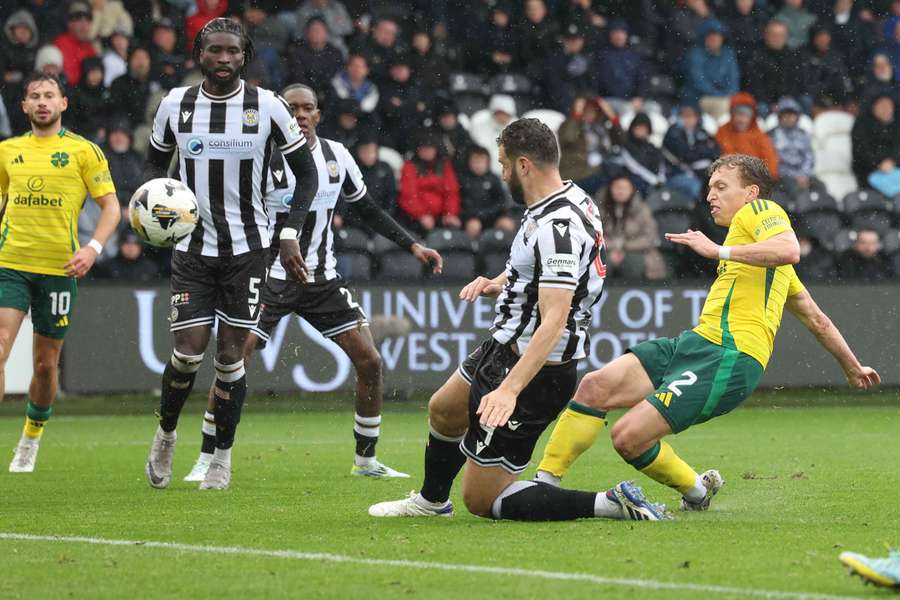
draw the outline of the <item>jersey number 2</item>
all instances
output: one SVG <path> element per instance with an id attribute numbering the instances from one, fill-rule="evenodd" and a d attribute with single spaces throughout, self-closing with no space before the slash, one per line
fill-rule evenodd
<path id="1" fill-rule="evenodd" d="M 695 373 L 691 371 L 685 371 L 680 375 L 684 378 L 676 380 L 668 384 L 668 389 L 676 396 L 680 397 L 682 394 L 680 387 L 693 385 L 698 379 Z"/>

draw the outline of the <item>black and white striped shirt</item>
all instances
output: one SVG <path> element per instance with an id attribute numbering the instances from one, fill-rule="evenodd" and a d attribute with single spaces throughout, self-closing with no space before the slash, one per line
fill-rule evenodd
<path id="1" fill-rule="evenodd" d="M 179 150 L 180 178 L 195 194 L 198 202 L 200 222 L 192 235 L 181 242 L 176 249 L 206 256 L 231 256 L 269 247 L 268 220 L 264 199 L 273 145 L 286 154 L 301 148 L 306 140 L 284 100 L 270 91 L 249 85 L 242 80 L 238 89 L 226 96 L 210 96 L 200 85 L 172 89 L 162 101 L 155 115 L 150 143 L 156 149 L 165 152 Z"/>
<path id="2" fill-rule="evenodd" d="M 321 282 L 337 279 L 332 222 L 337 201 L 342 197 L 347 203 L 353 203 L 364 197 L 367 191 L 361 171 L 347 148 L 336 141 L 318 138 L 316 145 L 311 149 L 318 173 L 318 189 L 299 237 L 300 249 L 309 273 L 307 282 Z M 271 175 L 266 199 L 271 225 L 269 235 L 276 240 L 289 213 L 296 179 L 289 168 L 285 168 L 280 154 L 276 153 L 271 162 Z M 268 276 L 277 279 L 286 279 L 286 274 L 278 256 L 275 256 Z"/>
<path id="3" fill-rule="evenodd" d="M 591 308 L 600 297 L 606 273 L 602 227 L 595 204 L 586 193 L 569 181 L 559 190 L 527 209 L 511 248 L 506 270 L 507 282 L 496 303 L 492 335 L 500 343 L 515 343 L 520 354 L 524 352 L 540 321 L 538 294 L 540 287 L 572 289 L 574 293 L 564 335 L 546 360 L 559 362 L 586 357 L 589 347 L 587 328 L 590 322 Z"/>

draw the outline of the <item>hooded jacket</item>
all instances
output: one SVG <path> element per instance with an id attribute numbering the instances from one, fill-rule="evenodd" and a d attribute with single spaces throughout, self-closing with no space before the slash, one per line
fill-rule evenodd
<path id="1" fill-rule="evenodd" d="M 738 61 L 734 50 L 731 46 L 723 45 L 717 54 L 711 54 L 706 48 L 704 44 L 705 37 L 710 33 L 717 32 L 724 35 L 725 31 L 721 23 L 715 20 L 705 22 L 699 33 L 699 43 L 688 51 L 686 59 L 686 81 L 683 91 L 683 97 L 688 100 L 697 100 L 705 96 L 729 96 L 739 91 L 740 79 Z"/>
<path id="2" fill-rule="evenodd" d="M 757 157 L 765 161 L 771 176 L 777 179 L 779 159 L 775 149 L 770 139 L 759 127 L 757 121 L 757 107 L 755 99 L 749 94 L 745 92 L 739 92 L 732 97 L 731 104 L 732 116 L 736 107 L 740 105 L 750 106 L 753 110 L 753 118 L 748 131 L 741 132 L 736 129 L 732 119 L 720 127 L 716 135 L 716 139 L 723 154 L 741 153 Z"/>
<path id="3" fill-rule="evenodd" d="M 27 10 L 17 10 L 5 21 L 4 30 L 5 35 L 0 46 L 4 57 L 0 61 L 4 65 L 4 69 L 7 73 L 11 71 L 21 74 L 21 80 L 33 70 L 39 40 L 37 27 L 34 18 Z M 13 35 L 13 29 L 21 24 L 29 28 L 32 34 L 31 40 L 24 45 L 15 43 L 15 39 Z"/>

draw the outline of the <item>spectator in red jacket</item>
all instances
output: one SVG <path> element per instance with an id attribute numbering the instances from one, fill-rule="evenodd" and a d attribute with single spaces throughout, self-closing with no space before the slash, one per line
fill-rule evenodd
<path id="1" fill-rule="evenodd" d="M 197 12 L 185 20 L 185 34 L 187 46 L 187 55 L 191 56 L 196 35 L 208 22 L 225 14 L 228 8 L 228 0 L 197 0 Z"/>
<path id="2" fill-rule="evenodd" d="M 416 224 L 425 233 L 440 225 L 450 228 L 458 228 L 462 225 L 459 217 L 460 209 L 460 195 L 458 181 L 451 162 L 440 150 L 440 142 L 432 131 L 423 131 L 417 137 L 415 153 L 412 159 L 405 162 L 401 172 L 399 203 L 400 210 L 411 223 Z"/>
<path id="3" fill-rule="evenodd" d="M 64 57 L 63 69 L 69 83 L 74 86 L 79 83 L 81 75 L 81 64 L 85 58 L 97 56 L 97 52 L 92 42 L 91 34 L 92 24 L 92 11 L 90 5 L 84 2 L 74 2 L 69 6 L 68 13 L 67 31 L 56 38 L 53 43 L 60 49 Z"/>

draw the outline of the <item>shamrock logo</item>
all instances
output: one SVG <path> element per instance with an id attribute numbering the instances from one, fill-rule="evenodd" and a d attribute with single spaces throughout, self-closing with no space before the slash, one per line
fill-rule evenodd
<path id="1" fill-rule="evenodd" d="M 69 162 L 69 155 L 65 152 L 57 152 L 51 155 L 51 163 L 54 167 L 61 168 L 67 166 Z"/>

